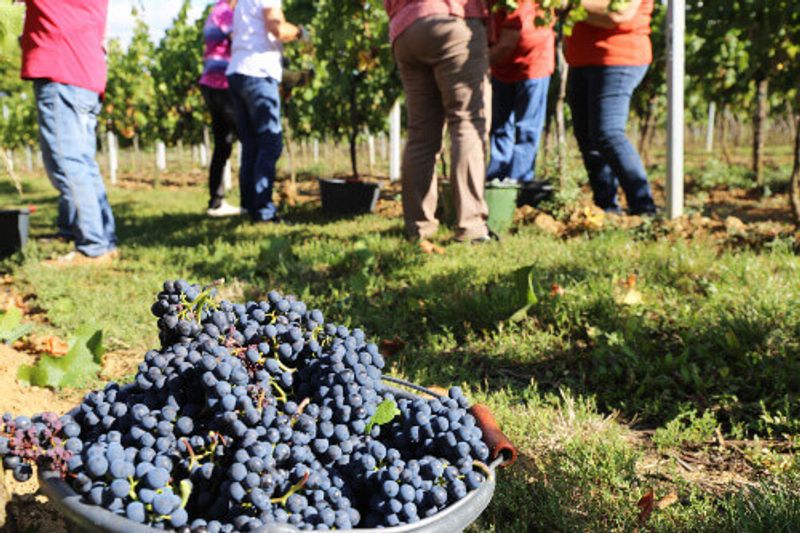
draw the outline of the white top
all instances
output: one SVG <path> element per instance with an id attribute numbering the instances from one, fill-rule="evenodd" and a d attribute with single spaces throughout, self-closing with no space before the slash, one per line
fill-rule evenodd
<path id="1" fill-rule="evenodd" d="M 235 8 L 233 28 L 232 54 L 226 73 L 228 75 L 236 73 L 253 77 L 269 77 L 278 81 L 282 81 L 282 45 L 276 37 L 267 31 L 264 15 L 264 10 L 270 8 L 282 9 L 282 0 L 239 0 Z"/>

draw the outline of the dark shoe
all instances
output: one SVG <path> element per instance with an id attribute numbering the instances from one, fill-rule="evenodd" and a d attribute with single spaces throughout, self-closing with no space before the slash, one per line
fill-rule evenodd
<path id="1" fill-rule="evenodd" d="M 656 218 L 662 215 L 662 210 L 656 207 L 652 207 L 647 209 L 637 210 L 630 210 L 630 215 L 635 216 L 639 216 L 649 218 Z"/>
<path id="2" fill-rule="evenodd" d="M 265 220 L 255 219 L 251 220 L 255 223 L 260 224 L 275 224 L 285 226 L 292 226 L 295 224 L 279 215 L 275 215 L 270 219 Z"/>
<path id="3" fill-rule="evenodd" d="M 481 237 L 475 238 L 470 241 L 471 244 L 476 245 L 485 244 L 493 242 L 498 242 L 501 240 L 499 235 L 494 232 L 489 230 L 487 234 Z"/>

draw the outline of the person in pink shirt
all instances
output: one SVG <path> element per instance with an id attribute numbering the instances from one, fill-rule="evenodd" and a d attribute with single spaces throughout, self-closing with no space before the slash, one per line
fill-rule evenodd
<path id="1" fill-rule="evenodd" d="M 199 82 L 205 100 L 212 119 L 212 129 L 214 140 L 214 149 L 209 172 L 209 182 L 210 196 L 207 214 L 212 217 L 234 216 L 241 214 L 241 209 L 225 202 L 225 189 L 223 179 L 224 170 L 231 153 L 236 130 L 235 113 L 225 73 L 231 57 L 231 36 L 234 18 L 234 11 L 237 0 L 218 0 L 211 10 L 205 22 L 204 31 L 205 50 L 204 55 L 204 70 Z"/>
<path id="2" fill-rule="evenodd" d="M 447 123 L 451 141 L 451 181 L 457 220 L 456 240 L 477 243 L 490 241 L 493 237 L 487 226 L 488 209 L 484 199 L 488 82 L 489 61 L 486 22 L 488 10 L 484 0 L 383 0 L 390 19 L 390 38 L 406 96 L 408 137 L 402 164 L 403 207 L 407 236 L 419 241 L 424 250 L 435 250 L 427 240 L 436 233 L 439 224 L 435 216 L 438 191 L 434 171 L 436 158 L 442 147 L 443 127 Z"/>
<path id="3" fill-rule="evenodd" d="M 57 223 L 59 236 L 75 242 L 77 251 L 57 259 L 53 264 L 90 263 L 105 263 L 117 256 L 115 222 L 98 166 L 95 160 L 97 116 L 101 108 L 101 97 L 105 90 L 107 75 L 103 44 L 109 0 L 26 0 L 27 9 L 22 39 L 22 78 L 33 81 L 37 106 L 41 149 L 47 173 L 52 183 L 60 193 Z"/>

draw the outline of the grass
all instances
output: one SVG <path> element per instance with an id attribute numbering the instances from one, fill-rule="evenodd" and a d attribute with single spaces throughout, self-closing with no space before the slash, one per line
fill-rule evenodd
<path id="1" fill-rule="evenodd" d="M 611 228 L 561 240 L 525 225 L 498 244 L 481 247 L 450 244 L 444 256 L 424 256 L 402 238 L 401 220 L 374 215 L 344 220 L 322 216 L 314 202 L 292 210 L 295 227 L 263 227 L 236 220 L 209 220 L 202 214 L 206 195 L 199 186 L 164 189 L 112 189 L 110 195 L 117 219 L 123 260 L 111 269 L 76 268 L 53 270 L 40 261 L 69 247 L 34 239 L 22 255 L 6 261 L 3 268 L 14 276 L 14 285 L 46 319 L 44 327 L 64 334 L 89 321 L 103 326 L 111 353 L 143 352 L 156 345 L 155 322 L 148 308 L 162 281 L 180 277 L 205 283 L 225 277 L 223 294 L 234 299 L 256 299 L 272 288 L 291 293 L 326 311 L 328 319 L 363 328 L 375 339 L 394 340 L 401 350 L 390 358 L 391 372 L 423 384 L 462 384 L 473 398 L 489 405 L 522 454 L 518 466 L 501 473 L 495 501 L 473 529 L 477 531 L 631 531 L 645 527 L 657 531 L 788 531 L 800 528 L 800 511 L 793 446 L 770 449 L 768 442 L 792 443 L 798 434 L 800 374 L 800 262 L 791 247 L 777 243 L 757 251 L 722 248 L 710 241 L 657 239 L 638 231 Z M 744 463 L 765 483 L 744 491 L 733 482 L 715 493 L 682 475 L 664 453 L 680 454 L 687 444 L 710 453 L 718 425 L 724 437 L 744 441 Z M 40 206 L 33 218 L 33 237 L 52 231 L 56 196 L 43 176 L 28 176 L 25 201 Z M 653 487 L 658 497 L 675 492 L 678 502 L 657 511 L 643 525 L 636 502 Z M 532 273 L 536 302 L 522 321 L 508 320 L 526 303 L 528 274 Z M 0 183 L 3 204 L 20 203 L 10 186 Z M 642 470 L 654 457 L 665 463 L 653 474 Z M 713 187 L 724 173 L 718 171 L 704 186 Z M 626 299 L 634 275 L 636 298 Z"/>

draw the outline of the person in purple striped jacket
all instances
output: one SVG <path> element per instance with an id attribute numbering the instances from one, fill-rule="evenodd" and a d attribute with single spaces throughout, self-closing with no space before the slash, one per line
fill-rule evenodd
<path id="1" fill-rule="evenodd" d="M 236 132 L 235 114 L 225 73 L 231 56 L 231 34 L 233 25 L 234 11 L 237 0 L 218 0 L 209 13 L 204 29 L 205 50 L 204 55 L 204 70 L 199 82 L 212 119 L 212 129 L 214 140 L 214 147 L 209 176 L 210 197 L 207 214 L 212 217 L 235 216 L 241 214 L 241 209 L 226 203 L 223 175 L 226 164 L 231 154 Z"/>

